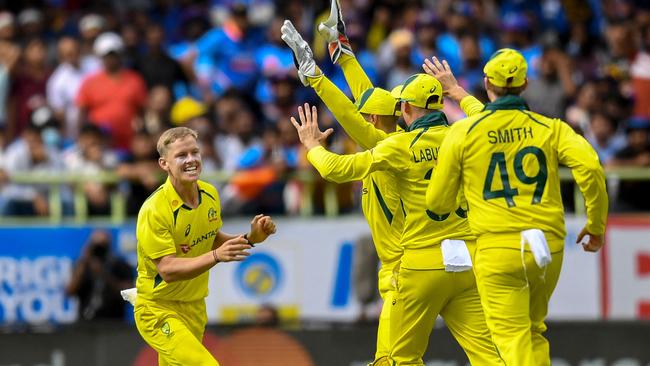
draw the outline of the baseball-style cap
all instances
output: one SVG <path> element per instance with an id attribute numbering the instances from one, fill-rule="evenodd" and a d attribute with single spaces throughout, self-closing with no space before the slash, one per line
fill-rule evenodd
<path id="1" fill-rule="evenodd" d="M 380 88 L 370 88 L 363 92 L 355 103 L 357 108 L 360 113 L 390 116 L 396 115 L 400 115 L 397 105 L 398 100 L 394 97 L 387 90 Z"/>
<path id="2" fill-rule="evenodd" d="M 93 50 L 96 55 L 102 57 L 107 55 L 112 52 L 121 52 L 124 48 L 124 44 L 120 36 L 112 32 L 105 32 L 98 36 L 93 45 Z"/>
<path id="3" fill-rule="evenodd" d="M 78 27 L 81 32 L 85 32 L 93 30 L 102 30 L 105 25 L 105 21 L 103 17 L 99 15 L 95 14 L 87 14 L 80 19 Z"/>
<path id="4" fill-rule="evenodd" d="M 201 116 L 207 113 L 207 109 L 204 104 L 190 97 L 182 97 L 176 102 L 174 104 L 171 109 L 170 116 L 171 122 L 175 125 L 182 125 L 190 120 Z"/>
<path id="5" fill-rule="evenodd" d="M 526 82 L 527 66 L 526 60 L 521 53 L 513 49 L 507 48 L 503 48 L 496 51 L 485 65 L 483 70 L 485 75 L 492 85 L 500 87 L 520 87 Z"/>
<path id="6" fill-rule="evenodd" d="M 401 85 L 394 88 L 391 93 L 396 98 L 400 101 L 405 102 L 417 107 L 433 110 L 443 109 L 443 93 L 442 86 L 436 78 L 427 74 L 419 73 L 411 76 Z"/>

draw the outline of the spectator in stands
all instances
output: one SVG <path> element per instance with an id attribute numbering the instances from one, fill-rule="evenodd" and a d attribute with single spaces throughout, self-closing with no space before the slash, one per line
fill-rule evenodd
<path id="1" fill-rule="evenodd" d="M 564 52 L 556 48 L 549 48 L 544 51 L 541 60 L 541 64 L 539 72 L 539 77 L 535 79 L 529 79 L 526 90 L 522 95 L 526 100 L 532 109 L 544 115 L 554 118 L 559 118 L 563 117 L 566 106 L 567 100 L 572 97 L 576 91 L 576 87 L 572 80 L 571 74 L 570 61 Z"/>
<path id="2" fill-rule="evenodd" d="M 296 109 L 299 104 L 297 97 L 298 86 L 300 85 L 295 72 L 292 72 L 279 70 L 269 76 L 268 80 L 270 84 L 270 101 L 262 105 L 262 109 L 264 116 L 265 122 L 275 124 L 278 120 L 291 114 Z"/>
<path id="3" fill-rule="evenodd" d="M 45 28 L 43 14 L 38 8 L 26 8 L 19 13 L 17 19 L 19 27 L 19 34 L 23 44 L 27 44 L 31 39 L 38 38 L 42 40 L 46 39 L 44 30 Z"/>
<path id="4" fill-rule="evenodd" d="M 565 115 L 566 122 L 574 128 L 578 133 L 583 134 L 590 129 L 590 125 L 591 115 L 595 110 L 597 106 L 602 105 L 602 101 L 599 102 L 600 97 L 597 93 L 596 87 L 593 82 L 587 82 L 580 87 L 576 97 L 574 103 L 567 108 Z"/>
<path id="5" fill-rule="evenodd" d="M 64 136 L 73 141 L 77 136 L 79 132 L 79 110 L 75 102 L 76 97 L 82 82 L 84 78 L 93 72 L 95 67 L 92 61 L 81 58 L 80 50 L 80 46 L 77 40 L 71 37 L 62 37 L 58 43 L 58 54 L 59 64 L 47 82 L 46 91 L 48 104 L 54 111 L 56 117 L 63 125 Z"/>
<path id="6" fill-rule="evenodd" d="M 292 52 L 280 38 L 281 34 L 280 29 L 283 23 L 283 18 L 275 17 L 269 26 L 267 32 L 267 41 L 259 47 L 255 53 L 255 58 L 256 66 L 261 74 L 255 89 L 255 98 L 261 103 L 270 103 L 273 99 L 272 90 L 272 83 L 270 79 L 279 74 L 296 74 L 293 70 L 294 66 Z"/>
<path id="7" fill-rule="evenodd" d="M 172 97 L 171 92 L 165 85 L 155 85 L 150 89 L 145 109 L 141 117 L 136 118 L 134 127 L 135 131 L 139 132 L 143 131 L 156 136 L 160 134 L 165 130 L 170 127 L 170 110 L 172 106 Z"/>
<path id="8" fill-rule="evenodd" d="M 627 136 L 627 146 L 616 154 L 614 158 L 609 161 L 609 166 L 629 166 L 633 167 L 646 168 L 650 167 L 650 118 L 644 117 L 633 117 L 628 120 L 626 124 Z M 650 189 L 650 181 L 624 181 L 620 183 L 618 195 L 621 208 L 625 209 L 650 210 L 650 197 L 647 193 Z"/>
<path id="9" fill-rule="evenodd" d="M 85 124 L 81 129 L 75 144 L 63 151 L 63 163 L 67 172 L 75 174 L 84 174 L 91 175 L 106 171 L 112 170 L 117 166 L 118 160 L 117 155 L 106 146 L 107 142 L 104 134 L 96 125 L 90 124 Z M 109 188 L 101 183 L 90 181 L 83 183 L 84 192 L 88 201 L 88 215 L 108 215 L 110 212 L 110 205 Z"/>
<path id="10" fill-rule="evenodd" d="M 601 164 L 606 165 L 614 158 L 616 154 L 626 146 L 626 138 L 618 131 L 618 127 L 615 121 L 603 112 L 598 111 L 591 115 L 590 127 L 585 135 L 585 137 L 595 149 L 598 154 Z"/>
<path id="11" fill-rule="evenodd" d="M 634 93 L 634 115 L 641 116 L 650 117 L 650 25 L 646 25 L 645 27 L 640 27 L 639 31 L 642 45 L 641 50 L 635 57 L 631 67 L 631 76 Z M 648 11 L 646 11 L 647 16 Z"/>
<path id="12" fill-rule="evenodd" d="M 111 146 L 120 149 L 127 150 L 130 146 L 134 133 L 133 124 L 136 117 L 141 113 L 147 98 L 146 86 L 140 75 L 122 66 L 121 54 L 124 49 L 123 40 L 115 33 L 104 33 L 96 39 L 94 46 L 95 53 L 102 58 L 103 69 L 85 79 L 82 83 L 76 101 L 80 109 L 80 120 L 95 123 L 107 131 L 111 137 Z"/>
<path id="13" fill-rule="evenodd" d="M 8 127 L 8 119 L 9 99 L 11 87 L 11 79 L 21 54 L 21 49 L 13 43 L 13 16 L 7 12 L 1 12 L 0 15 L 0 125 Z M 12 132 L 7 130 L 10 139 L 13 135 Z"/>
<path id="14" fill-rule="evenodd" d="M 381 53 L 384 57 L 382 65 L 385 75 L 385 83 L 389 90 L 396 86 L 401 84 L 410 76 L 416 73 L 417 69 L 411 63 L 411 54 L 414 44 L 414 37 L 411 31 L 405 29 L 401 29 L 392 32 L 389 37 L 386 43 L 382 48 Z"/>
<path id="15" fill-rule="evenodd" d="M 93 46 L 96 39 L 104 30 L 106 21 L 102 16 L 90 13 L 81 18 L 78 25 L 79 31 L 81 37 L 80 48 L 82 64 L 87 64 L 89 69 L 92 71 L 100 70 L 102 65 L 100 58 L 93 52 Z"/>
<path id="16" fill-rule="evenodd" d="M 1 168 L 8 175 L 19 173 L 36 172 L 56 173 L 62 171 L 62 164 L 59 152 L 46 145 L 41 136 L 41 129 L 30 123 L 21 133 L 21 137 L 8 146 L 4 158 L 0 162 Z M 36 215 L 40 216 L 49 215 L 49 206 L 48 199 L 49 185 L 33 184 L 6 184 L 0 191 L 0 195 L 5 203 L 3 215 L 19 216 L 23 215 L 32 216 Z"/>
<path id="17" fill-rule="evenodd" d="M 120 294 L 121 290 L 133 287 L 134 277 L 133 269 L 126 261 L 112 254 L 112 237 L 108 231 L 100 229 L 92 232 L 89 239 L 76 263 L 71 279 L 66 288 L 66 295 L 75 296 L 79 299 L 79 320 L 107 319 L 125 319 L 126 311 L 125 304 Z"/>
<path id="18" fill-rule="evenodd" d="M 51 72 L 46 62 L 47 50 L 44 41 L 35 37 L 27 42 L 24 51 L 23 56 L 16 68 L 16 72 L 11 85 L 10 108 L 9 131 L 15 136 L 20 135 L 25 127 L 29 124 L 32 113 L 38 108 L 46 105 L 46 85 Z"/>
<path id="19" fill-rule="evenodd" d="M 241 2 L 237 1 L 230 7 L 231 14 L 221 27 L 212 29 L 202 36 L 195 44 L 202 59 L 210 62 L 204 70 L 200 70 L 197 76 L 210 86 L 212 92 L 216 95 L 220 95 L 228 89 L 232 88 L 249 93 L 253 92 L 258 73 L 254 54 L 259 45 L 264 43 L 264 34 L 261 30 L 251 26 L 247 17 L 247 6 Z M 215 73 L 220 73 L 216 78 Z"/>
<path id="20" fill-rule="evenodd" d="M 149 89 L 157 85 L 165 86 L 168 90 L 173 91 L 177 86 L 186 90 L 189 79 L 180 63 L 170 57 L 164 49 L 164 31 L 162 27 L 158 25 L 153 24 L 148 26 L 146 30 L 145 41 L 146 51 L 136 56 L 135 65 L 135 69 L 141 74 Z"/>
<path id="21" fill-rule="evenodd" d="M 129 153 L 117 167 L 116 172 L 121 178 L 127 180 L 128 195 L 127 210 L 127 215 L 137 215 L 142 204 L 150 194 L 157 189 L 162 182 L 162 177 L 158 165 L 158 154 L 156 150 L 156 141 L 154 137 L 145 132 L 138 132 L 132 140 Z"/>

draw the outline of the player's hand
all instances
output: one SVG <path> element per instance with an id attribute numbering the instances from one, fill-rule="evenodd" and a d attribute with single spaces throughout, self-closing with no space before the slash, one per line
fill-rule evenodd
<path id="1" fill-rule="evenodd" d="M 583 247 L 584 251 L 591 252 L 596 252 L 601 249 L 604 243 L 603 235 L 597 235 L 589 233 L 586 228 L 583 228 L 577 238 L 576 243 L 581 243 Z M 583 240 L 587 235 L 589 236 L 588 240 L 584 243 Z"/>
<path id="2" fill-rule="evenodd" d="M 348 38 L 345 33 L 345 24 L 343 19 L 339 0 L 331 0 L 331 8 L 329 18 L 324 22 L 319 24 L 318 29 L 319 34 L 328 42 L 328 52 L 333 63 L 337 63 L 342 53 L 344 53 L 352 57 L 355 57 Z"/>
<path id="3" fill-rule="evenodd" d="M 250 232 L 248 236 L 249 243 L 254 244 L 259 243 L 265 241 L 268 237 L 276 232 L 276 227 L 273 221 L 270 216 L 266 216 L 262 214 L 258 214 L 260 215 L 255 216 L 251 222 L 251 228 Z"/>
<path id="4" fill-rule="evenodd" d="M 446 60 L 439 61 L 434 55 L 431 60 L 425 59 L 422 67 L 426 74 L 434 77 L 442 84 L 443 90 L 444 95 L 449 95 L 450 91 L 454 89 L 460 87 L 449 65 Z"/>
<path id="5" fill-rule="evenodd" d="M 302 37 L 289 20 L 285 20 L 281 28 L 281 39 L 292 49 L 295 66 L 298 70 L 298 75 L 303 85 L 308 86 L 309 84 L 305 77 L 316 77 L 322 75 L 322 73 L 315 63 L 313 53 L 309 45 Z"/>
<path id="6" fill-rule="evenodd" d="M 242 261 L 247 258 L 250 254 L 247 250 L 251 249 L 252 247 L 244 237 L 242 234 L 236 237 L 226 241 L 216 249 L 215 248 L 217 259 L 221 262 Z"/>
<path id="7" fill-rule="evenodd" d="M 291 122 L 297 130 L 300 140 L 307 149 L 309 150 L 322 144 L 334 131 L 331 127 L 322 133 L 320 130 L 318 124 L 317 108 L 315 106 L 311 106 L 307 103 L 304 103 L 304 109 L 300 105 L 298 108 L 300 123 L 293 117 L 290 118 Z"/>

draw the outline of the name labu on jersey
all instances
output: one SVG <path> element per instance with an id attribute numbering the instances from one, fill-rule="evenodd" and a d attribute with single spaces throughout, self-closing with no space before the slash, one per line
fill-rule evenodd
<path id="1" fill-rule="evenodd" d="M 439 147 L 434 147 L 436 148 L 426 148 L 420 149 L 418 153 L 412 150 L 413 160 L 416 163 L 425 162 L 433 160 L 437 160 L 439 151 Z"/>

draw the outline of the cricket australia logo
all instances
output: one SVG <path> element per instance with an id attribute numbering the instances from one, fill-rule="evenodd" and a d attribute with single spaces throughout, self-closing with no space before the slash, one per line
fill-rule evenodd
<path id="1" fill-rule="evenodd" d="M 189 244 L 180 244 L 180 248 L 183 253 L 186 254 L 191 250 L 191 248 Z"/>
<path id="2" fill-rule="evenodd" d="M 210 222 L 214 221 L 218 219 L 218 215 L 215 209 L 211 207 L 208 212 L 208 221 Z"/>

